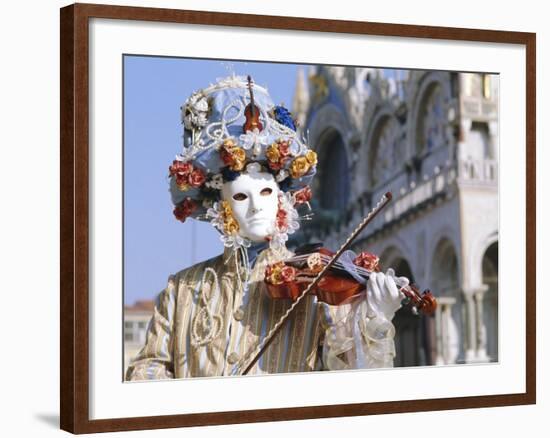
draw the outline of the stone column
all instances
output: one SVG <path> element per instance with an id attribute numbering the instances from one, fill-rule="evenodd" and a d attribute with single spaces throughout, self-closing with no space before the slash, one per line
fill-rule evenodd
<path id="1" fill-rule="evenodd" d="M 436 354 L 435 365 L 444 365 L 445 363 L 442 352 L 443 348 L 442 327 L 442 314 L 441 305 L 439 302 L 436 308 L 435 317 L 435 338 Z M 440 299 L 438 296 L 438 301 Z"/>
<path id="2" fill-rule="evenodd" d="M 488 285 L 484 285 L 477 289 L 474 294 L 476 306 L 476 360 L 482 362 L 490 361 L 487 353 L 487 348 L 486 331 L 483 319 L 483 302 L 485 293 L 488 289 Z"/>
<path id="3" fill-rule="evenodd" d="M 452 306 L 457 301 L 452 297 L 437 297 L 438 307 L 437 305 L 435 318 L 436 322 L 436 365 L 455 363 L 457 357 L 452 355 L 451 346 L 453 342 L 449 328 L 452 318 Z"/>
<path id="4" fill-rule="evenodd" d="M 477 346 L 476 312 L 476 308 L 473 291 L 465 289 L 464 288 L 463 293 L 466 311 L 465 332 L 466 337 L 465 350 L 465 359 L 466 363 L 475 362 Z"/>

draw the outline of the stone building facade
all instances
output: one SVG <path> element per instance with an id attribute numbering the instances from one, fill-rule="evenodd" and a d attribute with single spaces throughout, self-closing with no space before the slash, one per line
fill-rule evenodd
<path id="1" fill-rule="evenodd" d="M 315 179 L 313 209 L 315 216 L 292 241 L 293 245 L 320 240 L 329 248 L 337 248 L 386 191 L 392 191 L 393 201 L 362 234 L 353 249 L 370 251 L 380 255 L 383 266 L 395 268 L 398 274 L 407 276 L 422 288 L 431 288 L 440 303 L 433 317 L 415 317 L 408 308 L 401 309 L 394 320 L 397 329 L 395 366 L 407 366 L 498 361 L 498 75 L 431 71 L 316 66 L 299 71 L 293 105 L 293 111 L 303 135 L 319 155 L 318 175 Z"/>
<path id="2" fill-rule="evenodd" d="M 152 317 L 154 312 L 154 306 L 155 304 L 153 300 L 138 300 L 132 305 L 126 305 L 124 311 L 124 375 L 126 374 L 126 370 L 130 362 L 145 345 L 146 335 L 148 324 Z"/>

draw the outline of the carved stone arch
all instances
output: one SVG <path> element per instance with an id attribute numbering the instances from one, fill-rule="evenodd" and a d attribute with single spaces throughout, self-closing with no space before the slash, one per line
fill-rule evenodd
<path id="1" fill-rule="evenodd" d="M 396 235 L 394 235 L 386 240 L 383 248 L 379 254 L 383 269 L 385 270 L 392 267 L 395 260 L 402 259 L 406 260 L 410 267 L 412 272 L 415 273 L 417 268 L 411 247 L 408 243 Z"/>
<path id="2" fill-rule="evenodd" d="M 482 273 L 483 259 L 489 247 L 498 241 L 498 230 L 495 230 L 484 239 L 477 240 L 470 255 L 470 259 L 467 265 L 470 270 L 470 277 L 472 280 L 472 286 L 480 286 L 482 283 L 483 271 Z"/>
<path id="3" fill-rule="evenodd" d="M 400 169 L 404 161 L 404 151 L 402 149 L 400 124 L 388 104 L 378 111 L 367 134 L 365 141 L 366 148 L 366 162 L 367 166 L 366 170 L 369 181 L 369 187 L 373 188 L 387 180 L 396 172 Z"/>
<path id="4" fill-rule="evenodd" d="M 460 256 L 461 252 L 461 247 L 457 232 L 453 227 L 446 225 L 436 229 L 437 230 L 430 230 L 426 235 L 430 237 L 427 243 L 427 252 L 428 256 L 426 266 L 426 278 L 429 283 L 432 280 L 433 276 L 434 257 L 437 247 L 442 240 L 447 240 L 451 243 L 455 253 L 457 256 L 457 268 L 459 287 L 462 287 L 462 279 L 460 274 L 462 271 L 462 260 Z M 430 284 L 428 284 L 429 287 L 434 287 Z"/>
<path id="5" fill-rule="evenodd" d="M 331 128 L 338 131 L 344 141 L 347 151 L 349 157 L 350 153 L 347 135 L 351 128 L 344 113 L 335 105 L 331 103 L 327 103 L 317 110 L 308 124 L 310 147 L 316 149 L 320 139 L 327 129 Z"/>
<path id="6" fill-rule="evenodd" d="M 360 133 L 360 142 L 358 162 L 356 169 L 357 173 L 363 176 L 363 188 L 371 188 L 369 170 L 370 164 L 369 160 L 370 152 L 370 147 L 372 139 L 372 132 L 381 117 L 382 117 L 394 114 L 389 104 L 383 101 L 378 93 L 372 93 L 367 100 L 362 120 L 362 129 Z"/>
<path id="7" fill-rule="evenodd" d="M 498 361 L 499 357 L 498 338 L 498 329 L 499 325 L 498 310 L 499 305 L 498 262 L 498 240 L 495 240 L 486 247 L 481 261 L 482 267 L 482 281 L 485 288 L 479 313 L 481 314 L 480 342 L 486 352 L 487 358 L 491 361 Z"/>
<path id="8" fill-rule="evenodd" d="M 394 359 L 394 366 L 398 367 L 428 365 L 432 363 L 431 354 L 431 347 L 428 334 L 430 330 L 428 320 L 414 315 L 409 307 L 404 306 L 397 311 L 392 321 L 396 330 L 395 343 L 396 355 Z M 384 271 L 391 267 L 395 272 L 397 276 L 403 276 L 408 278 L 412 282 L 416 281 L 413 269 L 410 263 L 411 257 L 404 254 L 402 246 L 398 247 L 394 244 L 389 244 L 381 254 L 381 261 Z"/>
<path id="9" fill-rule="evenodd" d="M 446 296 L 451 296 L 456 298 L 460 296 L 459 289 L 460 284 L 459 267 L 459 258 L 455 246 L 450 238 L 445 237 L 441 237 L 438 241 L 431 255 L 431 285 L 437 295 Z"/>
<path id="10" fill-rule="evenodd" d="M 450 363 L 463 362 L 466 356 L 464 341 L 464 336 L 466 324 L 466 307 L 464 303 L 464 297 L 460 290 L 459 259 L 457 250 L 451 239 L 447 237 L 441 237 L 437 242 L 431 257 L 431 271 L 430 286 L 438 301 L 438 306 L 435 317 L 436 321 L 436 363 L 446 364 Z"/>
<path id="11" fill-rule="evenodd" d="M 409 110 L 409 114 L 407 122 L 407 155 L 409 159 L 425 152 L 424 145 L 418 146 L 418 135 L 419 125 L 422 121 L 426 105 L 430 98 L 436 91 L 441 93 L 442 103 L 442 123 L 447 117 L 447 113 L 452 97 L 451 77 L 449 72 L 434 71 L 432 72 L 418 72 L 411 77 L 408 86 L 408 99 L 407 106 Z M 445 132 L 443 134 L 446 142 L 449 142 Z"/>

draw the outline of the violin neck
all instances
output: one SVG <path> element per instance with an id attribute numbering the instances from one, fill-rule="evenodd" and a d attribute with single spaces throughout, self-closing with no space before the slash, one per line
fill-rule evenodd
<path id="1" fill-rule="evenodd" d="M 370 271 L 366 269 L 356 265 L 352 265 L 355 273 L 356 273 L 365 279 L 368 279 L 370 275 Z M 349 274 L 351 275 L 349 271 L 343 263 L 337 261 L 333 264 L 332 269 L 340 272 Z M 287 261 L 291 263 L 296 262 L 294 263 L 306 262 L 309 255 L 300 255 L 291 258 Z M 323 265 L 327 264 L 331 257 L 325 255 L 321 255 L 321 258 Z"/>
<path id="2" fill-rule="evenodd" d="M 255 107 L 253 91 L 252 86 L 252 80 L 250 75 L 247 77 L 248 81 L 248 86 L 250 97 L 250 103 L 251 107 L 252 117 L 255 117 Z"/>

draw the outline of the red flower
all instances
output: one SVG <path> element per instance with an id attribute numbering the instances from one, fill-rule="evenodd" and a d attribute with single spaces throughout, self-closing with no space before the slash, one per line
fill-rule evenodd
<path id="1" fill-rule="evenodd" d="M 199 169 L 195 169 L 189 174 L 188 178 L 188 182 L 192 187 L 196 187 L 197 188 L 203 185 L 206 179 L 206 178 L 203 172 Z"/>
<path id="2" fill-rule="evenodd" d="M 195 201 L 190 198 L 186 198 L 183 202 L 179 204 L 175 207 L 173 212 L 177 220 L 184 222 L 188 217 L 192 215 L 197 208 L 198 207 Z"/>
<path id="3" fill-rule="evenodd" d="M 279 170 L 283 167 L 283 163 L 280 161 L 276 162 L 270 161 L 268 161 L 268 165 L 270 169 L 275 170 Z"/>
<path id="4" fill-rule="evenodd" d="M 296 274 L 296 270 L 294 267 L 290 266 L 286 266 L 282 268 L 280 275 L 283 282 L 290 282 L 295 280 Z"/>
<path id="5" fill-rule="evenodd" d="M 283 230 L 286 228 L 287 224 L 287 213 L 284 209 L 280 208 L 278 209 L 276 216 L 276 223 L 277 227 L 279 230 Z"/>
<path id="6" fill-rule="evenodd" d="M 380 270 L 379 265 L 379 257 L 374 254 L 366 252 L 361 252 L 353 261 L 356 265 L 364 268 L 371 272 L 373 271 L 377 272 Z"/>
<path id="7" fill-rule="evenodd" d="M 295 204 L 298 205 L 303 204 L 310 201 L 312 198 L 312 192 L 309 186 L 307 186 L 302 189 L 295 192 L 294 194 Z"/>
<path id="8" fill-rule="evenodd" d="M 290 154 L 290 147 L 288 142 L 284 141 L 280 141 L 278 145 L 279 152 L 281 157 L 284 158 L 288 157 Z"/>
<path id="9" fill-rule="evenodd" d="M 169 171 L 171 176 L 178 175 L 183 177 L 187 177 L 193 170 L 193 167 L 191 163 L 174 160 L 172 165 L 169 167 Z"/>
<path id="10" fill-rule="evenodd" d="M 233 156 L 228 150 L 224 148 L 225 149 L 221 149 L 220 154 L 220 156 L 224 164 L 228 166 L 232 165 L 234 161 Z"/>

